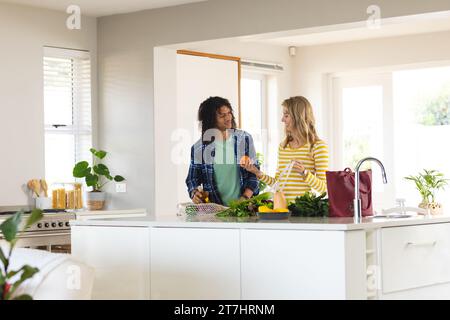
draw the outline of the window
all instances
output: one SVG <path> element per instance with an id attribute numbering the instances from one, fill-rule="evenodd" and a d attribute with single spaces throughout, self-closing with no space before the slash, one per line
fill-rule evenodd
<path id="1" fill-rule="evenodd" d="M 391 114 L 389 101 L 392 99 L 389 88 L 391 84 L 389 74 L 382 74 L 372 75 L 364 75 L 341 77 L 334 79 L 336 115 L 334 119 L 334 126 L 331 132 L 335 132 L 333 146 L 331 153 L 332 157 L 331 165 L 341 170 L 348 167 L 354 170 L 360 159 L 370 156 L 380 159 L 384 165 L 389 177 L 392 178 L 393 169 L 391 156 L 392 152 L 392 136 L 389 129 L 390 125 L 389 119 Z M 395 201 L 392 181 L 387 185 L 383 184 L 379 167 L 370 162 L 363 164 L 363 169 L 372 169 L 374 209 L 392 207 Z"/>
<path id="2" fill-rule="evenodd" d="M 450 66 L 410 70 L 393 72 L 394 125 L 394 147 L 395 153 L 394 164 L 396 172 L 394 183 L 399 197 L 407 199 L 413 199 L 413 204 L 418 204 L 421 200 L 413 182 L 405 182 L 403 177 L 416 174 L 424 169 L 433 169 L 444 173 L 446 178 L 450 178 L 450 150 L 447 146 L 447 140 L 450 136 Z M 446 186 L 446 190 L 437 195 L 437 201 L 443 204 L 444 208 L 448 208 L 450 204 L 450 186 Z"/>
<path id="3" fill-rule="evenodd" d="M 383 153 L 382 146 L 382 142 L 383 134 L 382 129 L 383 123 L 382 119 L 383 115 L 383 95 L 382 86 L 364 86 L 362 87 L 344 88 L 342 100 L 343 110 L 343 133 L 344 151 L 343 156 L 344 166 L 355 167 L 359 160 L 370 154 L 375 154 L 382 158 Z M 354 121 L 355 117 L 357 119 L 368 119 L 365 121 Z"/>
<path id="4" fill-rule="evenodd" d="M 267 170 L 268 164 L 265 155 L 267 155 L 267 140 L 266 101 L 266 76 L 262 74 L 246 72 L 241 80 L 241 126 L 243 129 L 251 134 L 254 140 L 256 152 L 261 154 L 263 163 L 263 170 Z"/>
<path id="5" fill-rule="evenodd" d="M 90 162 L 91 158 L 89 150 L 92 145 L 91 95 L 90 57 L 88 52 L 44 47 L 44 113 L 45 135 L 45 173 L 48 183 L 63 182 L 73 182 L 72 170 L 76 162 L 85 160 Z"/>
<path id="6" fill-rule="evenodd" d="M 254 140 L 256 152 L 260 154 L 260 158 L 263 163 L 261 170 L 268 174 L 275 175 L 278 152 L 278 146 L 280 142 L 279 131 L 279 126 L 281 117 L 279 112 L 280 108 L 278 104 L 278 77 L 283 69 L 280 67 L 275 71 L 272 69 L 270 64 L 261 64 L 260 67 L 246 66 L 241 79 L 241 128 L 251 134 Z"/>
<path id="7" fill-rule="evenodd" d="M 331 129 L 334 133 L 333 148 L 334 158 L 332 164 L 340 170 L 348 166 L 354 169 L 357 161 L 366 156 L 373 156 L 380 159 L 385 165 L 388 176 L 388 185 L 382 185 L 378 166 L 373 165 L 374 193 L 374 208 L 377 210 L 394 207 L 396 198 L 405 198 L 408 206 L 417 207 L 421 200 L 420 196 L 413 183 L 404 179 L 405 176 L 416 175 L 424 169 L 435 169 L 445 174 L 446 178 L 450 178 L 449 151 L 443 144 L 444 139 L 450 136 L 450 66 L 387 71 L 379 74 L 362 73 L 358 75 L 337 77 L 333 79 L 334 105 L 332 125 Z M 438 197 L 438 201 L 446 207 L 450 204 L 449 200 L 450 191 L 448 186 Z"/>

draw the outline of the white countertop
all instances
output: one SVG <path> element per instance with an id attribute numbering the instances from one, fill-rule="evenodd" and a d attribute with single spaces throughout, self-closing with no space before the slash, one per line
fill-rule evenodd
<path id="1" fill-rule="evenodd" d="M 137 217 L 144 217 L 148 215 L 146 209 L 129 209 L 127 210 L 113 210 L 83 211 L 76 211 L 74 212 L 76 216 L 76 220 L 86 220 L 107 219 L 111 219 L 113 218 L 118 219 L 120 218 L 129 219 Z"/>
<path id="2" fill-rule="evenodd" d="M 78 216 L 93 216 L 91 215 L 98 216 L 120 215 L 127 214 L 147 214 L 147 213 L 146 209 L 142 208 L 138 208 L 140 209 L 133 209 L 123 210 L 125 209 L 117 210 L 119 209 L 113 210 L 97 210 L 93 211 L 85 210 L 75 210 L 67 209 L 67 212 L 75 213 Z"/>
<path id="3" fill-rule="evenodd" d="M 362 223 L 354 223 L 352 218 L 314 218 L 294 217 L 284 220 L 261 220 L 255 217 L 247 218 L 219 218 L 212 215 L 205 215 L 189 217 L 178 217 L 174 215 L 155 219 L 149 216 L 141 217 L 117 218 L 113 219 L 79 220 L 70 222 L 72 226 L 107 226 L 130 227 L 193 228 L 213 228 L 234 229 L 238 228 L 245 229 L 275 229 L 298 230 L 335 230 L 340 231 L 351 230 L 374 229 L 384 227 L 406 226 L 415 225 L 441 223 L 446 223 L 450 222 L 450 215 L 424 216 L 418 216 L 407 218 L 363 218 Z"/>

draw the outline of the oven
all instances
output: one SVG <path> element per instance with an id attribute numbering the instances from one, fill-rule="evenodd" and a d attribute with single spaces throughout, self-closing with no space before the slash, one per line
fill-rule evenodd
<path id="1" fill-rule="evenodd" d="M 49 210 L 43 214 L 43 218 L 28 229 L 20 234 L 19 234 L 16 246 L 19 247 L 30 248 L 44 250 L 59 253 L 71 253 L 71 244 L 70 221 L 76 219 L 76 215 L 74 213 L 62 212 L 56 212 Z M 17 211 L 0 211 L 0 223 L 12 216 Z M 25 212 L 21 221 L 26 221 L 28 212 Z M 5 241 L 0 233 L 0 241 L 3 245 Z"/>
<path id="2" fill-rule="evenodd" d="M 17 247 L 38 249 L 58 253 L 71 253 L 71 240 L 70 229 L 69 231 L 51 232 L 26 232 L 18 237 Z"/>

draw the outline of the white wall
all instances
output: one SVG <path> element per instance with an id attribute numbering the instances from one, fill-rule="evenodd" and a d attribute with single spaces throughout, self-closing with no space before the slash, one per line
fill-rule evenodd
<path id="1" fill-rule="evenodd" d="M 43 46 L 52 46 L 90 50 L 92 54 L 92 105 L 94 113 L 94 122 L 96 118 L 97 85 L 96 70 L 96 48 L 97 44 L 95 19 L 82 17 L 82 30 L 68 30 L 65 26 L 67 15 L 59 12 L 5 4 L 0 4 L 0 164 L 2 179 L 0 186 L 0 206 L 8 206 L 25 205 L 29 201 L 27 189 L 23 186 L 30 178 L 43 178 L 45 173 L 44 158 L 43 69 Z"/>
<path id="2" fill-rule="evenodd" d="M 154 112 L 158 112 L 158 106 L 154 106 L 153 59 L 154 47 L 173 44 L 232 37 L 352 22 L 365 21 L 368 16 L 366 12 L 368 6 L 373 4 L 373 0 L 297 0 L 211 0 L 203 2 L 174 7 L 100 18 L 98 26 L 99 30 L 99 108 L 101 115 L 99 125 L 101 146 L 116 155 L 109 160 L 112 164 L 111 169 L 120 168 L 121 172 L 128 180 L 128 194 L 124 197 L 113 197 L 111 207 L 125 207 L 130 205 L 148 208 L 150 213 L 154 214 L 155 191 L 154 166 L 156 152 L 154 148 Z M 402 0 L 380 0 L 376 3 L 381 6 L 383 18 L 437 11 L 450 10 L 449 0 L 418 1 Z"/>

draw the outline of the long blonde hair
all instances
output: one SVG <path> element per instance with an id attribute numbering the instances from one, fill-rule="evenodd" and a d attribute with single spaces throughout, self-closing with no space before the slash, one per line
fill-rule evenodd
<path id="1" fill-rule="evenodd" d="M 311 103 L 303 96 L 296 96 L 287 99 L 283 101 L 282 106 L 286 107 L 287 110 L 293 122 L 291 127 L 293 127 L 292 132 L 285 131 L 286 137 L 282 144 L 285 149 L 288 146 L 289 142 L 294 140 L 293 136 L 300 138 L 304 142 L 310 144 L 310 148 L 312 151 L 313 146 L 319 139 L 315 127 L 315 120 Z"/>

